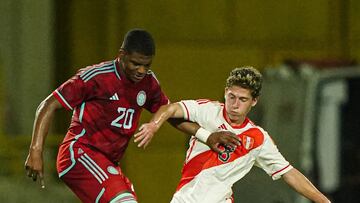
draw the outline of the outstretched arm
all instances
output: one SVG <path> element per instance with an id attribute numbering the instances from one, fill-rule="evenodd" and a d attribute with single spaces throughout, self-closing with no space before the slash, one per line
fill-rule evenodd
<path id="1" fill-rule="evenodd" d="M 142 124 L 140 128 L 139 127 L 139 132 L 134 135 L 135 139 L 134 138 L 134 142 L 139 142 L 138 147 L 141 147 L 146 148 L 146 146 L 150 143 L 152 138 L 165 121 L 169 119 L 170 117 L 175 118 L 183 118 L 184 115 L 182 110 L 179 104 L 177 103 L 172 103 L 170 104 L 164 105 L 159 108 L 159 109 L 153 116 L 149 123 Z"/>
<path id="2" fill-rule="evenodd" d="M 173 103 L 171 104 L 161 106 L 159 110 L 155 113 L 149 123 L 144 124 L 139 128 L 139 132 L 134 135 L 135 139 L 134 142 L 139 142 L 138 147 L 142 147 L 145 148 L 151 142 L 152 138 L 164 122 L 170 118 L 174 118 L 169 122 L 178 129 L 188 134 L 194 135 L 203 142 L 207 144 L 210 148 L 216 152 L 221 152 L 221 150 L 217 147 L 221 144 L 225 145 L 229 145 L 234 148 L 241 143 L 236 136 L 232 133 L 227 131 L 217 132 L 212 133 L 200 127 L 197 123 L 185 122 L 174 119 L 175 118 L 184 118 L 184 112 L 179 103 Z"/>
<path id="3" fill-rule="evenodd" d="M 283 175 L 283 177 L 284 181 L 296 191 L 300 194 L 313 201 L 317 203 L 330 203 L 330 200 L 325 197 L 301 172 L 294 168 L 289 171 Z"/>
<path id="4" fill-rule="evenodd" d="M 214 151 L 218 153 L 222 152 L 222 151 L 219 147 L 219 145 L 229 146 L 232 148 L 236 148 L 236 146 L 240 145 L 240 142 L 237 136 L 229 131 L 224 131 L 214 132 L 212 133 L 201 127 L 199 124 L 184 120 L 185 119 L 173 118 L 169 118 L 168 121 L 172 126 L 185 133 L 189 135 L 193 135 L 202 142 L 206 144 Z"/>
<path id="5" fill-rule="evenodd" d="M 33 130 L 31 143 L 29 148 L 29 152 L 27 158 L 25 162 L 25 167 L 27 176 L 31 178 L 35 181 L 39 178 L 42 189 L 45 187 L 44 181 L 43 170 L 43 153 L 45 140 L 48 133 L 49 127 L 53 118 L 54 113 L 56 109 L 62 108 L 61 104 L 51 95 L 46 98 L 46 99 L 42 101 L 38 107 L 36 112 Z"/>

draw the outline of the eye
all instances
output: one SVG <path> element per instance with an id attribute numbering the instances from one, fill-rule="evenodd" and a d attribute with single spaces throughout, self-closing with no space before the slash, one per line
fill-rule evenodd
<path id="1" fill-rule="evenodd" d="M 138 66 L 142 65 L 142 64 L 135 62 L 131 62 L 134 66 Z"/>

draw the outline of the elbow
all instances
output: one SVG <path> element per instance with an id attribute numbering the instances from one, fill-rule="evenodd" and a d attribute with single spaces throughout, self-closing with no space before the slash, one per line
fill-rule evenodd
<path id="1" fill-rule="evenodd" d="M 47 101 L 46 100 L 46 99 L 42 101 L 39 105 L 36 110 L 36 115 L 38 115 L 43 111 L 48 108 L 49 105 Z"/>
<path id="2" fill-rule="evenodd" d="M 58 102 L 56 100 L 53 96 L 50 96 L 48 97 L 41 102 L 37 108 L 36 113 L 37 116 L 43 112 L 54 111 L 58 108 L 59 108 L 59 105 L 57 105 Z"/>
<path id="3" fill-rule="evenodd" d="M 162 112 L 163 112 L 167 115 L 168 115 L 169 118 L 174 118 L 176 112 L 178 107 L 178 104 L 176 103 L 173 103 L 169 104 L 161 106 L 159 110 Z"/>

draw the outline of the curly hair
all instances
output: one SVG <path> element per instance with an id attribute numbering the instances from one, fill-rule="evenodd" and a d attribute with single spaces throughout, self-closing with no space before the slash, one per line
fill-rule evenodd
<path id="1" fill-rule="evenodd" d="M 236 68 L 231 71 L 229 76 L 226 81 L 226 86 L 227 88 L 236 85 L 234 86 L 239 86 L 246 89 L 249 89 L 253 98 L 260 96 L 260 92 L 262 87 L 262 83 L 263 79 L 261 73 L 256 69 L 250 66 L 245 66 L 247 67 L 240 67 Z"/>

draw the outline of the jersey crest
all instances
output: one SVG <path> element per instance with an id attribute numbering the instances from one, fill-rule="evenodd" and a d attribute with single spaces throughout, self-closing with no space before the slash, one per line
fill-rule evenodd
<path id="1" fill-rule="evenodd" d="M 143 106 L 145 104 L 146 100 L 146 95 L 145 91 L 141 90 L 137 95 L 137 103 L 139 106 Z"/>
<path id="2" fill-rule="evenodd" d="M 253 148 L 254 144 L 254 138 L 245 135 L 245 136 L 242 137 L 242 141 L 243 145 L 247 151 L 248 150 L 249 150 Z"/>

